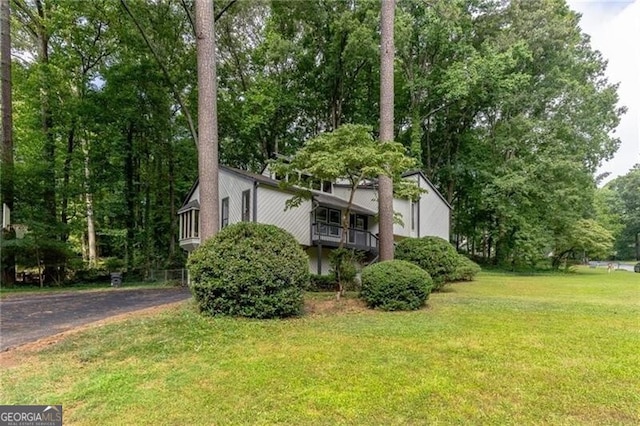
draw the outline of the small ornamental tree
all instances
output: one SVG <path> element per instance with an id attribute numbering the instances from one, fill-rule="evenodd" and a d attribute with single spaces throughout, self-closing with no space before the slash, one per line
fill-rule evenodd
<path id="1" fill-rule="evenodd" d="M 404 239 L 398 243 L 395 254 L 397 259 L 409 261 L 420 267 L 430 274 L 433 279 L 434 285 L 434 291 L 441 289 L 455 270 L 458 265 L 458 254 L 453 246 L 447 241 L 440 237 L 431 237 L 413 238 Z"/>
<path id="2" fill-rule="evenodd" d="M 293 236 L 276 226 L 245 222 L 241 222 L 224 228 L 217 235 L 200 246 L 189 258 L 190 287 L 200 311 L 213 315 L 226 315 L 256 318 L 280 318 L 300 315 L 303 307 L 303 289 L 308 286 L 309 278 L 307 257 Z"/>
<path id="3" fill-rule="evenodd" d="M 574 223 L 564 237 L 557 240 L 555 249 L 552 258 L 552 267 L 557 270 L 562 263 L 567 261 L 571 256 L 581 258 L 584 256 L 595 258 L 605 259 L 613 254 L 613 247 L 615 239 L 611 232 L 606 229 L 593 219 L 580 219 Z"/>
<path id="4" fill-rule="evenodd" d="M 362 270 L 362 287 L 360 296 L 369 307 L 392 311 L 399 310 L 413 310 L 418 309 L 424 305 L 431 291 L 432 285 L 432 279 L 427 272 L 412 263 L 400 260 L 390 260 L 368 266 Z"/>
<path id="5" fill-rule="evenodd" d="M 283 188 L 296 188 L 295 196 L 287 201 L 287 208 L 299 206 L 303 200 L 312 198 L 312 193 L 309 188 L 308 175 L 316 180 L 333 182 L 343 180 L 348 182 L 350 190 L 348 203 L 341 219 L 342 233 L 339 248 L 344 247 L 349 226 L 349 219 L 355 191 L 361 184 L 377 182 L 378 176 L 383 175 L 393 178 L 394 186 L 394 193 L 397 197 L 415 199 L 424 191 L 413 181 L 402 179 L 401 174 L 415 166 L 415 160 L 405 154 L 405 149 L 402 144 L 390 141 L 381 145 L 373 138 L 370 126 L 347 124 L 330 133 L 323 133 L 310 140 L 288 161 L 280 159 L 272 163 L 272 170 L 278 174 L 288 176 L 288 180 L 280 182 Z M 338 297 L 343 290 L 342 282 L 339 282 Z"/>

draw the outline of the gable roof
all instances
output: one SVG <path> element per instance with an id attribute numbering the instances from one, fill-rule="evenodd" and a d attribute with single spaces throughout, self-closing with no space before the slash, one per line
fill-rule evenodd
<path id="1" fill-rule="evenodd" d="M 194 209 L 199 209 L 200 205 L 198 200 L 195 200 L 188 202 L 181 207 L 176 213 L 180 214 L 189 210 Z"/>
<path id="2" fill-rule="evenodd" d="M 408 171 L 402 174 L 402 177 L 407 177 L 417 175 L 421 176 L 425 180 L 429 186 L 432 191 L 443 201 L 448 208 L 452 210 L 454 208 L 450 204 L 444 197 L 427 177 L 422 170 L 413 170 L 412 171 Z"/>
<path id="3" fill-rule="evenodd" d="M 452 210 L 453 208 L 450 204 L 421 170 L 411 170 L 402 174 L 402 178 L 418 175 L 422 177 L 427 183 L 431 191 L 433 191 L 445 204 L 448 208 Z M 358 188 L 371 189 L 375 189 L 374 183 L 371 182 L 359 185 Z M 334 184 L 334 186 L 344 187 L 348 187 L 351 185 L 345 184 Z M 377 180 L 373 181 L 377 183 Z"/>
<path id="4" fill-rule="evenodd" d="M 223 165 L 219 165 L 220 170 L 223 170 L 240 177 L 260 184 L 268 186 L 280 191 L 287 192 L 279 186 L 279 181 L 270 178 L 264 175 L 238 169 Z M 348 203 L 341 198 L 325 193 L 319 191 L 311 190 L 312 198 L 320 204 L 343 209 L 346 209 Z M 195 200 L 190 202 L 189 201 L 199 184 L 199 179 L 197 178 L 189 192 L 183 204 L 178 213 L 185 211 L 191 208 L 199 207 L 199 203 Z M 372 216 L 376 213 L 362 206 L 352 203 L 351 208 L 353 212 L 366 214 Z"/>

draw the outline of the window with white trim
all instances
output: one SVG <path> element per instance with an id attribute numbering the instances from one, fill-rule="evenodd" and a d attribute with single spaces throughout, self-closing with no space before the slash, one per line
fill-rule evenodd
<path id="1" fill-rule="evenodd" d="M 183 240 L 183 239 L 198 238 L 199 236 L 199 211 L 197 208 L 193 208 L 181 213 L 179 217 L 180 225 L 180 239 Z"/>
<path id="2" fill-rule="evenodd" d="M 316 210 L 316 222 L 318 225 L 318 229 L 321 234 L 326 234 L 336 236 L 340 235 L 341 225 L 341 210 L 332 209 L 325 207 L 318 207 Z"/>
<path id="3" fill-rule="evenodd" d="M 251 191 L 247 190 L 242 192 L 242 221 L 246 222 L 250 221 L 250 197 Z"/>
<path id="4" fill-rule="evenodd" d="M 411 205 L 411 230 L 415 230 L 418 218 L 418 203 L 412 200 Z"/>
<path id="5" fill-rule="evenodd" d="M 221 228 L 225 228 L 229 223 L 229 197 L 226 197 L 222 199 L 221 206 Z"/>

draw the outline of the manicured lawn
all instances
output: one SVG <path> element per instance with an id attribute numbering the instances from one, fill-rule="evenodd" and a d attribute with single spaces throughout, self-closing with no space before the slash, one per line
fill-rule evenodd
<path id="1" fill-rule="evenodd" d="M 331 294 L 309 295 L 312 313 L 302 318 L 283 321 L 263 321 L 202 318 L 189 303 L 166 312 L 89 330 L 35 353 L 18 352 L 2 368 L 1 404 L 63 404 L 65 424 L 191 424 L 383 425 L 392 424 L 640 424 L 640 274 L 584 269 L 575 274 L 522 276 L 499 273 L 483 273 L 477 282 L 451 285 L 446 292 L 432 295 L 427 309 L 408 313 L 388 313 L 365 310 L 355 300 L 345 300 L 336 305 Z"/>

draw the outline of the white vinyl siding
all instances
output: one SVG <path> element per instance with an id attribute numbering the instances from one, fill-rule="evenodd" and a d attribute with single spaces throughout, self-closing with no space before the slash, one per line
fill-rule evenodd
<path id="1" fill-rule="evenodd" d="M 419 218 L 414 216 L 414 228 L 411 227 L 412 219 L 411 201 L 394 198 L 394 212 L 401 214 L 404 225 L 394 224 L 394 236 L 399 237 L 411 237 L 438 236 L 447 240 L 449 239 L 450 210 L 446 203 L 442 200 L 433 187 L 418 174 L 407 177 L 410 179 L 419 179 L 419 186 L 428 191 L 421 194 L 419 205 L 414 209 L 413 214 L 419 214 Z M 378 211 L 377 191 L 371 188 L 359 188 L 354 195 L 354 203 L 374 211 Z M 335 185 L 333 195 L 348 201 L 350 193 L 350 188 Z M 374 233 L 378 233 L 378 227 L 375 223 L 370 225 L 369 230 Z"/>
<path id="2" fill-rule="evenodd" d="M 310 273 L 314 274 L 318 274 L 318 247 L 310 247 L 306 249 L 309 260 L 309 269 Z M 329 255 L 332 250 L 323 246 L 321 254 L 321 267 L 320 274 L 325 275 L 329 274 L 331 270 L 331 264 L 330 266 Z"/>
<path id="3" fill-rule="evenodd" d="M 370 188 L 358 188 L 354 194 L 353 203 L 369 210 L 376 212 L 378 211 L 377 190 Z M 338 186 L 334 186 L 332 195 L 342 199 L 348 202 L 350 194 L 350 188 Z"/>
<path id="4" fill-rule="evenodd" d="M 285 192 L 266 186 L 258 185 L 258 196 L 257 222 L 262 223 L 275 225 L 291 233 L 301 245 L 310 246 L 311 218 L 311 214 L 312 204 L 310 200 L 303 201 L 300 206 L 289 209 L 285 211 L 286 201 L 292 197 L 292 194 Z"/>
<path id="5" fill-rule="evenodd" d="M 449 241 L 450 233 L 450 208 L 431 185 L 420 176 L 419 186 L 423 188 L 426 188 L 428 192 L 421 195 L 419 210 L 420 214 L 420 224 L 419 229 L 420 233 L 419 237 L 428 236 L 437 236 Z"/>
<path id="6" fill-rule="evenodd" d="M 231 224 L 246 220 L 275 225 L 291 233 L 302 246 L 311 246 L 311 224 L 317 221 L 311 200 L 304 201 L 297 207 L 285 210 L 286 201 L 293 195 L 258 181 L 257 186 L 254 179 L 226 169 L 220 169 L 219 178 L 220 220 Z M 419 174 L 413 174 L 408 179 L 417 179 L 421 188 L 425 188 L 429 191 L 421 195 L 418 205 L 412 205 L 411 200 L 394 199 L 394 211 L 402 215 L 403 225 L 394 224 L 394 237 L 398 239 L 410 237 L 437 236 L 449 240 L 450 208 L 430 183 Z M 180 245 L 189 252 L 199 245 L 199 217 L 196 206 L 192 211 L 182 212 L 180 216 Z M 372 211 L 378 211 L 377 191 L 372 188 L 359 188 L 354 195 L 354 204 Z M 334 186 L 332 195 L 345 201 L 349 200 L 350 191 L 348 187 Z M 310 255 L 310 271 L 317 271 L 317 249 L 312 248 L 306 252 Z M 375 235 L 378 231 L 378 225 L 373 217 L 368 217 L 368 231 Z M 199 200 L 199 187 L 196 187 L 186 203 Z M 330 217 L 331 209 L 326 209 L 326 222 L 336 222 L 335 218 Z M 325 258 L 328 248 L 323 248 L 323 273 L 325 273 Z M 222 204 L 225 199 L 229 206 L 223 209 Z"/>
<path id="7" fill-rule="evenodd" d="M 427 194 L 423 194 L 420 201 L 420 236 L 437 236 L 449 241 L 450 232 L 449 231 L 450 222 L 449 221 L 450 209 L 432 189 Z"/>
<path id="8" fill-rule="evenodd" d="M 233 224 L 242 221 L 243 217 L 242 207 L 243 207 L 242 195 L 244 191 L 250 191 L 249 202 L 249 220 L 251 220 L 251 213 L 253 209 L 252 202 L 253 180 L 240 176 L 227 170 L 221 169 L 219 175 L 219 198 L 221 200 L 227 197 L 229 198 L 229 224 Z"/>
<path id="9" fill-rule="evenodd" d="M 402 224 L 394 223 L 393 230 L 394 236 L 401 237 L 407 237 L 411 236 L 411 201 L 407 199 L 402 199 L 394 198 L 393 203 L 393 207 L 395 215 L 400 215 L 400 219 L 402 222 Z"/>

